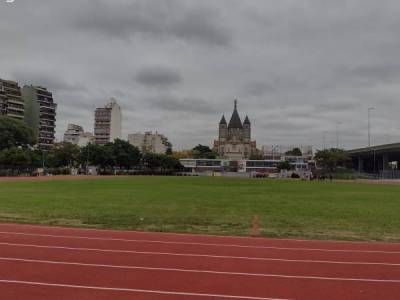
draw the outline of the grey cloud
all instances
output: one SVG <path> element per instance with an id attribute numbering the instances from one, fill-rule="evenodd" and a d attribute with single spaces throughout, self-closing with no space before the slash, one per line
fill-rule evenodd
<path id="1" fill-rule="evenodd" d="M 319 103 L 315 105 L 314 109 L 316 112 L 325 111 L 334 111 L 339 112 L 341 111 L 352 110 L 356 108 L 356 106 L 354 103 L 348 102 L 344 102 L 334 101 L 336 102 L 331 102 Z"/>
<path id="2" fill-rule="evenodd" d="M 83 92 L 88 92 L 87 88 L 81 83 L 72 83 L 68 82 L 65 78 L 58 77 L 55 75 L 42 70 L 32 71 L 34 70 L 21 70 L 13 72 L 12 78 L 16 80 L 22 84 L 31 85 L 40 85 L 48 88 L 49 90 L 58 92 L 67 91 L 70 93 Z"/>
<path id="3" fill-rule="evenodd" d="M 231 35 L 228 28 L 223 26 L 223 22 L 215 9 L 211 9 L 194 5 L 186 5 L 179 1 L 167 1 L 163 2 L 155 1 L 131 2 L 123 4 L 117 5 L 113 3 L 97 0 L 92 6 L 92 10 L 90 14 L 78 14 L 75 19 L 74 24 L 77 28 L 98 33 L 103 35 L 108 38 L 116 38 L 129 39 L 140 35 L 157 39 L 173 38 L 189 42 L 196 42 L 213 45 L 222 46 L 229 46 L 231 43 Z"/>
<path id="4" fill-rule="evenodd" d="M 173 141 L 175 148 L 188 148 L 197 143 L 211 144 L 217 133 L 217 124 L 223 112 L 229 119 L 233 99 L 239 98 L 239 111 L 242 117 L 248 113 L 253 125 L 253 136 L 259 145 L 279 143 L 311 143 L 318 147 L 322 144 L 323 131 L 329 131 L 327 140 L 335 140 L 335 123 L 341 121 L 340 139 L 346 147 L 364 146 L 367 139 L 367 107 L 376 107 L 372 114 L 373 141 L 385 141 L 385 134 L 389 134 L 392 142 L 400 141 L 400 122 L 398 117 L 400 93 L 399 49 L 400 3 L 394 0 L 388 0 L 383 4 L 375 0 L 300 1 L 230 0 L 73 0 L 65 1 L 43 0 L 19 0 L 9 6 L 0 0 L 0 78 L 17 79 L 22 84 L 38 84 L 48 86 L 53 92 L 58 103 L 57 135 L 60 139 L 68 122 L 76 122 L 88 129 L 93 128 L 93 109 L 103 105 L 111 97 L 117 97 L 123 111 L 123 134 L 147 130 L 161 130 Z"/>
<path id="5" fill-rule="evenodd" d="M 223 21 L 215 10 L 211 9 L 199 8 L 201 9 L 191 10 L 186 13 L 181 20 L 179 20 L 171 26 L 171 32 L 178 37 L 188 40 L 196 40 L 215 45 L 228 46 L 232 44 L 232 37 L 230 34 L 229 29 L 222 25 Z"/>
<path id="6" fill-rule="evenodd" d="M 137 82 L 143 85 L 151 87 L 165 87 L 173 85 L 177 85 L 183 81 L 181 74 L 176 70 L 171 68 L 160 66 L 152 66 L 154 67 L 149 67 L 139 70 L 135 78 Z"/>
<path id="7" fill-rule="evenodd" d="M 186 97 L 179 98 L 179 97 L 164 96 L 160 96 L 155 98 L 149 99 L 149 103 L 155 108 L 167 111 L 174 112 L 187 112 L 195 114 L 210 114 L 215 113 L 215 108 L 212 103 L 200 98 Z"/>

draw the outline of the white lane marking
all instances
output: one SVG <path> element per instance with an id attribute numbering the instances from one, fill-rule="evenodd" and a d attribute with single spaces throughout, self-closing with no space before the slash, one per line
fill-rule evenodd
<path id="1" fill-rule="evenodd" d="M 255 257 L 237 256 L 215 255 L 188 253 L 157 252 L 147 251 L 124 250 L 114 249 L 84 248 L 76 247 L 54 246 L 32 244 L 28 244 L 8 243 L 0 242 L 0 246 L 27 247 L 38 248 L 57 249 L 61 250 L 84 251 L 102 252 L 109 253 L 127 253 L 132 254 L 155 255 L 171 256 L 190 257 L 212 258 L 223 259 L 252 260 L 259 261 L 270 261 L 289 262 L 312 263 L 336 264 L 353 265 L 366 265 L 389 266 L 393 266 L 397 267 L 400 266 L 400 263 L 387 263 L 375 262 L 341 261 L 317 260 L 310 260 L 288 259 L 273 258 Z"/>
<path id="2" fill-rule="evenodd" d="M 192 273 L 214 274 L 221 275 L 239 276 L 258 277 L 279 278 L 302 279 L 320 280 L 337 281 L 351 281 L 364 282 L 387 283 L 400 283 L 400 280 L 392 279 L 383 279 L 361 278 L 330 277 L 316 276 L 292 275 L 273 274 L 263 273 L 234 272 L 192 269 L 170 268 L 145 267 L 139 266 L 130 266 L 116 265 L 98 264 L 84 263 L 60 261 L 41 260 L 0 257 L 0 261 L 10 261 L 34 263 L 48 264 L 59 265 L 67 265 L 87 267 L 109 268 L 120 269 L 130 269 L 152 271 L 177 272 Z"/>
<path id="3" fill-rule="evenodd" d="M 22 228 L 47 229 L 66 231 L 73 231 L 77 232 L 82 231 L 94 232 L 107 233 L 125 233 L 147 235 L 151 235 L 176 236 L 203 237 L 207 238 L 209 237 L 225 239 L 239 239 L 255 241 L 264 241 L 268 242 L 273 241 L 287 241 L 292 242 L 307 243 L 311 242 L 313 243 L 348 244 L 354 244 L 367 245 L 372 243 L 380 245 L 400 245 L 400 243 L 391 243 L 379 241 L 358 241 L 336 240 L 312 240 L 284 238 L 273 238 L 267 237 L 257 238 L 245 236 L 235 236 L 210 234 L 192 233 L 182 233 L 166 232 L 148 231 L 126 230 L 99 229 L 95 228 L 62 227 L 60 226 L 36 225 L 28 224 L 16 224 L 0 223 L 0 227 L 9 227 L 13 228 L 17 227 Z"/>
<path id="4" fill-rule="evenodd" d="M 0 234 L 11 235 L 31 236 L 36 237 L 47 237 L 56 238 L 77 239 L 94 240 L 107 241 L 131 242 L 140 243 L 152 243 L 163 244 L 184 245 L 209 246 L 235 248 L 258 249 L 282 250 L 297 251 L 304 251 L 327 252 L 354 253 L 368 253 L 391 254 L 400 254 L 400 251 L 390 251 L 368 250 L 333 249 L 313 248 L 284 247 L 262 246 L 241 245 L 235 244 L 223 244 L 209 243 L 187 242 L 178 242 L 157 240 L 131 239 L 110 238 L 106 238 L 83 236 L 60 235 L 44 234 L 27 233 L 19 232 L 6 232 L 0 231 Z"/>
<path id="5" fill-rule="evenodd" d="M 258 300 L 290 300 L 288 299 L 275 298 L 255 297 L 247 296 L 225 295 L 214 294 L 196 293 L 185 292 L 171 291 L 151 290 L 141 289 L 119 288 L 106 287 L 94 286 L 89 286 L 66 284 L 47 283 L 41 282 L 22 281 L 14 280 L 8 280 L 0 279 L 0 283 L 11 284 L 17 284 L 39 286 L 56 287 L 69 288 L 80 289 L 97 290 L 108 291 L 123 292 L 140 293 L 144 293 L 164 295 L 186 296 L 199 297 L 210 297 L 214 298 L 235 299 Z"/>

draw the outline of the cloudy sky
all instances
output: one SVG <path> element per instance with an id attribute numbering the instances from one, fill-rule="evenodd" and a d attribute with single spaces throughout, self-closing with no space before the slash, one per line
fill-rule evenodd
<path id="1" fill-rule="evenodd" d="M 336 123 L 341 122 L 339 126 L 340 145 L 348 148 L 367 145 L 367 108 L 376 107 L 371 116 L 373 144 L 400 141 L 400 1 L 344 0 L 327 1 L 321 0 L 148 0 L 17 0 L 13 3 L 0 0 L 0 78 L 18 80 L 22 84 L 38 84 L 47 86 L 53 93 L 58 104 L 57 137 L 61 138 L 68 123 L 77 123 L 92 131 L 94 108 L 104 105 L 111 96 L 117 98 L 123 110 L 123 135 L 140 131 L 157 130 L 167 135 L 177 149 L 193 147 L 197 143 L 210 144 L 217 135 L 217 125 L 223 113 L 229 118 L 233 107 L 233 99 L 238 98 L 240 116 L 249 115 L 253 128 L 253 136 L 259 145 L 304 143 L 321 147 L 325 131 L 327 145 L 336 145 Z"/>

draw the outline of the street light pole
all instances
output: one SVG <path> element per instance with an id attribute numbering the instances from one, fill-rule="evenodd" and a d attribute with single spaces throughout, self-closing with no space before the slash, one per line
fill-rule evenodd
<path id="1" fill-rule="evenodd" d="M 326 137 L 327 131 L 324 131 L 323 134 L 323 150 L 327 149 L 326 148 Z"/>
<path id="2" fill-rule="evenodd" d="M 339 125 L 343 124 L 341 123 L 343 122 L 337 122 L 336 125 L 336 147 L 338 150 L 339 146 Z"/>
<path id="3" fill-rule="evenodd" d="M 91 145 L 90 140 L 87 145 L 87 152 L 86 167 L 86 175 L 89 175 L 89 163 L 90 147 L 90 143 Z"/>
<path id="4" fill-rule="evenodd" d="M 369 107 L 368 110 L 368 145 L 370 148 L 371 144 L 371 130 L 370 117 L 371 111 L 375 109 L 374 107 Z"/>

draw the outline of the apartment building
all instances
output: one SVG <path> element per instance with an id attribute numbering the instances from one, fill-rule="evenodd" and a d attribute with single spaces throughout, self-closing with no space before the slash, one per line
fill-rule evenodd
<path id="1" fill-rule="evenodd" d="M 95 138 L 93 134 L 89 132 L 85 132 L 82 126 L 74 124 L 68 124 L 67 130 L 65 131 L 64 136 L 64 142 L 68 142 L 77 145 L 81 147 L 85 146 L 90 143 L 94 143 L 95 142 Z"/>
<path id="2" fill-rule="evenodd" d="M 172 146 L 167 137 L 157 132 L 156 133 L 148 132 L 143 133 L 137 133 L 128 135 L 128 139 L 129 143 L 139 148 L 144 153 L 148 152 L 153 153 L 163 154 L 167 153 Z"/>
<path id="3" fill-rule="evenodd" d="M 20 120 L 24 120 L 24 113 L 25 105 L 21 95 L 21 89 L 18 84 L 18 83 L 13 81 L 0 79 L 0 115 L 4 115 Z"/>
<path id="4" fill-rule="evenodd" d="M 113 97 L 106 106 L 95 110 L 95 120 L 94 129 L 95 143 L 99 145 L 103 145 L 112 142 L 116 139 L 121 138 L 122 134 L 121 129 L 122 118 L 121 109 L 116 100 Z"/>
<path id="5" fill-rule="evenodd" d="M 52 93 L 42 86 L 25 85 L 22 90 L 22 97 L 25 102 L 25 113 L 24 120 L 33 130 L 38 142 L 38 148 L 44 150 L 50 150 L 53 146 L 55 140 L 56 114 L 57 104 L 54 102 Z"/>

